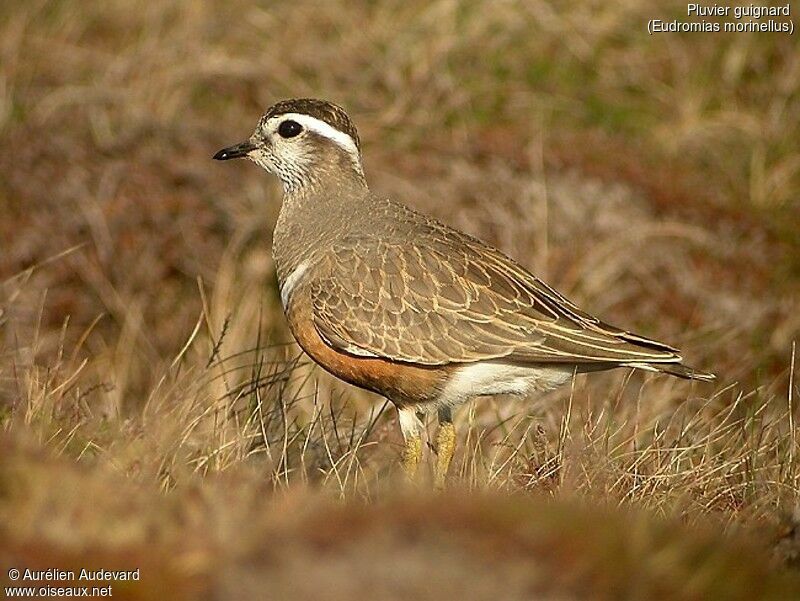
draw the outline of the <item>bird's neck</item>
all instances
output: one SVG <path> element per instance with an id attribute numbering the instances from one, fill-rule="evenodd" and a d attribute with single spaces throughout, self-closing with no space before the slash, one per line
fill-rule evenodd
<path id="1" fill-rule="evenodd" d="M 367 186 L 361 161 L 359 156 L 332 145 L 318 147 L 314 152 L 296 157 L 291 167 L 279 173 L 284 189 L 285 199 L 300 198 L 324 194 L 331 190 L 346 189 L 360 190 Z"/>
<path id="2" fill-rule="evenodd" d="M 342 179 L 327 182 L 323 179 L 285 190 L 280 211 L 273 234 L 273 252 L 279 279 L 283 279 L 304 261 L 313 261 L 322 252 L 337 240 L 351 232 L 359 218 L 368 207 L 369 190 L 363 177 Z"/>

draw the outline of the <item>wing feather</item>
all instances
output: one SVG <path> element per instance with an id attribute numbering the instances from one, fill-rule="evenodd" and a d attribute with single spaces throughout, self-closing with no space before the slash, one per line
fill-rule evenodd
<path id="1" fill-rule="evenodd" d="M 424 365 L 443 365 L 509 357 L 518 362 L 563 362 L 574 363 L 679 362 L 681 356 L 671 347 L 608 325 L 588 314 L 498 250 L 436 222 L 429 221 L 405 240 L 360 237 L 341 240 L 326 255 L 319 277 L 311 285 L 313 320 L 318 333 L 333 347 L 357 356 L 378 357 Z"/>

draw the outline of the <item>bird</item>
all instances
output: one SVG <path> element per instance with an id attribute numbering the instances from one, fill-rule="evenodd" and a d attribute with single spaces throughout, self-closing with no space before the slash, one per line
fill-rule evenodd
<path id="1" fill-rule="evenodd" d="M 281 100 L 266 110 L 249 139 L 213 154 L 215 160 L 246 158 L 279 178 L 283 188 L 282 204 L 273 232 L 272 250 L 283 308 L 290 329 L 299 346 L 318 365 L 343 381 L 384 396 L 396 406 L 404 444 L 402 464 L 407 477 L 414 479 L 423 453 L 422 436 L 427 415 L 438 416 L 434 485 L 444 486 L 457 441 L 452 416 L 453 408 L 474 398 L 501 395 L 525 397 L 562 386 L 577 374 L 619 368 L 632 368 L 709 382 L 715 375 L 686 366 L 678 349 L 604 322 L 583 310 L 497 248 L 370 189 L 363 168 L 360 140 L 354 123 L 341 106 L 322 99 L 300 98 Z"/>

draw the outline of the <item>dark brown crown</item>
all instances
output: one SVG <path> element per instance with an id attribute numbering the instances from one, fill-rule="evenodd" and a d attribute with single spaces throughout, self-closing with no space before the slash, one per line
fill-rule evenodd
<path id="1" fill-rule="evenodd" d="M 360 151 L 360 142 L 356 128 L 343 108 L 330 102 L 317 99 L 304 98 L 300 99 L 289 99 L 278 102 L 269 108 L 263 117 L 265 121 L 275 116 L 288 113 L 296 113 L 308 115 L 321 120 L 351 137 Z"/>

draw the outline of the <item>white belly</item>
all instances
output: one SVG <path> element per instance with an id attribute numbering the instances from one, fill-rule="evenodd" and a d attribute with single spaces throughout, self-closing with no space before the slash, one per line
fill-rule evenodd
<path id="1" fill-rule="evenodd" d="M 526 396 L 534 392 L 551 390 L 567 382 L 573 376 L 573 368 L 568 366 L 523 366 L 497 362 L 480 362 L 459 367 L 446 385 L 440 398 L 440 403 L 448 405 L 456 405 L 478 396 L 512 394 L 510 395 Z"/>

